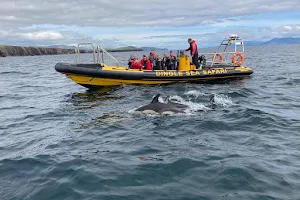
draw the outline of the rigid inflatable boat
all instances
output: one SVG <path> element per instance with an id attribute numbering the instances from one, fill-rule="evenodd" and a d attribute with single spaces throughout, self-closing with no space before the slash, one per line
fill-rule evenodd
<path id="1" fill-rule="evenodd" d="M 54 66 L 56 71 L 66 75 L 69 78 L 76 83 L 88 88 L 92 88 L 104 86 L 116 86 L 126 84 L 142 84 L 146 85 L 161 84 L 167 84 L 179 82 L 195 82 L 197 83 L 227 79 L 240 78 L 251 75 L 254 72 L 249 68 L 241 65 L 244 60 L 243 54 L 244 50 L 243 41 L 237 37 L 231 37 L 228 39 L 224 39 L 215 53 L 203 53 L 199 58 L 201 62 L 201 66 L 198 70 L 190 61 L 190 57 L 182 52 L 177 52 L 177 70 L 156 70 L 152 71 L 148 70 L 130 69 L 121 66 L 117 60 L 103 48 L 99 46 L 95 49 L 92 43 L 80 43 L 75 51 L 76 55 L 76 63 L 58 63 Z M 91 45 L 93 48 L 93 54 L 94 62 L 84 64 L 79 62 L 79 47 L 82 45 Z M 106 65 L 104 62 L 104 54 L 108 55 L 115 63 L 115 65 Z M 234 51 L 228 53 L 226 50 L 228 45 L 234 45 Z M 242 47 L 242 51 L 237 51 L 238 44 Z M 224 52 L 220 52 L 219 48 L 225 46 Z M 210 61 L 205 60 L 207 56 L 212 56 Z"/>

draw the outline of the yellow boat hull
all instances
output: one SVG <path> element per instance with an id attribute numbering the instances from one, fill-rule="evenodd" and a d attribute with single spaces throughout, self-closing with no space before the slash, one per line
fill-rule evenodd
<path id="1" fill-rule="evenodd" d="M 254 72 L 249 68 L 241 66 L 239 67 L 227 67 L 209 68 L 198 70 L 172 70 L 166 71 L 162 70 L 152 71 L 144 71 L 128 69 L 122 67 L 110 66 L 102 66 L 99 64 L 84 64 L 78 65 L 74 64 L 58 63 L 55 67 L 56 71 L 66 75 L 69 78 L 76 83 L 89 88 L 95 87 L 108 86 L 117 86 L 126 84 L 133 85 L 146 85 L 165 84 L 169 84 L 179 82 L 200 82 L 213 81 L 225 79 L 239 78 L 243 77 L 248 76 Z"/>

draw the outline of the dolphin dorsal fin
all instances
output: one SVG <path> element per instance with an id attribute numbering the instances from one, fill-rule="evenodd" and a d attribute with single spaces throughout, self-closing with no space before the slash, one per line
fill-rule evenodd
<path id="1" fill-rule="evenodd" d="M 158 97 L 159 99 L 160 94 L 157 94 L 153 99 L 151 103 L 157 103 L 158 101 Z"/>

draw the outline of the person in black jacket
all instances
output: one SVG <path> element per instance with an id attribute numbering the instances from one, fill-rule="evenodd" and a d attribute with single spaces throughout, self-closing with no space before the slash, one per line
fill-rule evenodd
<path id="1" fill-rule="evenodd" d="M 154 66 L 153 70 L 162 70 L 163 68 L 162 66 L 163 62 L 162 64 L 162 60 L 160 56 L 161 55 L 157 55 L 155 62 L 156 62 L 155 66 Z"/>
<path id="2" fill-rule="evenodd" d="M 162 59 L 162 68 L 163 70 L 167 70 L 167 68 L 169 64 L 169 59 L 166 52 L 165 54 L 164 52 L 164 55 Z"/>
<path id="3" fill-rule="evenodd" d="M 175 57 L 173 52 L 171 51 L 170 50 L 170 55 L 168 61 L 168 70 L 176 70 L 176 66 L 177 62 L 176 57 Z"/>
<path id="4" fill-rule="evenodd" d="M 132 64 L 134 61 L 134 57 L 135 56 L 131 55 L 128 61 L 128 68 L 131 69 L 132 68 Z"/>

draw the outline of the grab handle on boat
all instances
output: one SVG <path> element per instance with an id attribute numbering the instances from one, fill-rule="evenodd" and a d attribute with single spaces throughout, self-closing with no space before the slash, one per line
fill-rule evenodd
<path id="1" fill-rule="evenodd" d="M 115 61 L 117 67 L 118 66 L 119 68 L 120 64 L 119 61 L 110 54 L 101 46 L 97 46 L 97 61 L 99 64 L 100 60 L 100 50 L 102 54 L 102 63 L 104 63 L 104 54 L 107 54 L 111 59 Z"/>
<path id="2" fill-rule="evenodd" d="M 94 43 L 79 43 L 77 48 L 75 49 L 76 59 L 76 64 L 80 63 L 80 54 L 79 56 L 80 52 L 79 47 L 81 46 L 88 45 L 92 46 L 93 50 L 93 60 L 95 64 L 96 62 L 95 52 L 95 48 L 93 44 Z"/>

